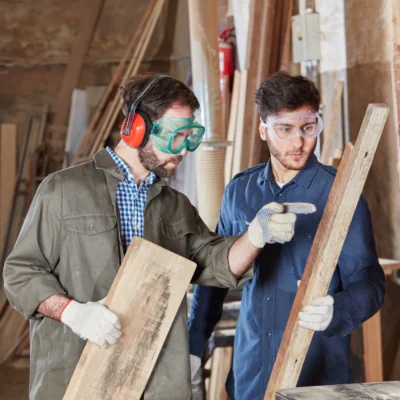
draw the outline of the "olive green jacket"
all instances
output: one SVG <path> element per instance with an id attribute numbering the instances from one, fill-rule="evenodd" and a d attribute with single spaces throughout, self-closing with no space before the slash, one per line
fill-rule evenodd
<path id="1" fill-rule="evenodd" d="M 26 218 L 15 247 L 7 259 L 4 269 L 5 291 L 12 306 L 30 320 L 31 355 L 30 400 L 57 400 L 62 398 L 86 343 L 71 331 L 69 327 L 58 321 L 45 317 L 37 312 L 38 305 L 53 294 L 63 294 L 80 302 L 98 301 L 107 295 L 123 258 L 120 234 L 120 221 L 116 198 L 116 187 L 123 178 L 123 174 L 107 152 L 102 149 L 90 162 L 57 172 L 47 177 L 39 187 Z M 239 281 L 229 271 L 228 252 L 237 237 L 225 238 L 210 232 L 199 216 L 196 210 L 185 196 L 169 187 L 164 179 L 158 179 L 150 186 L 144 216 L 144 238 L 167 249 L 194 261 L 198 265 L 193 281 L 198 284 L 225 287 L 237 287 L 252 276 L 252 269 Z M 187 315 L 186 299 L 184 299 L 166 340 L 144 394 L 144 399 L 165 400 L 191 400 Z"/>

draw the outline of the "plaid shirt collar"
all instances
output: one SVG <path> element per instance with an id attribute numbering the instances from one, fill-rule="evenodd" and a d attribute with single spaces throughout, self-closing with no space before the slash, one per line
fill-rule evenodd
<path id="1" fill-rule="evenodd" d="M 116 163 L 118 166 L 123 172 L 124 176 L 124 180 L 125 180 L 130 183 L 135 183 L 135 181 L 133 175 L 124 161 L 108 146 L 106 148 L 107 151 Z M 157 177 L 153 172 L 150 172 L 142 183 L 143 184 L 147 187 L 151 185 L 156 181 Z"/>

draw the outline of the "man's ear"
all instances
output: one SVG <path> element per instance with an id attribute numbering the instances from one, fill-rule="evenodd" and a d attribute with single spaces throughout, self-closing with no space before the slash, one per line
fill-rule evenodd
<path id="1" fill-rule="evenodd" d="M 261 117 L 260 118 L 260 122 L 259 129 L 260 137 L 262 141 L 266 141 L 267 129 L 268 128 L 263 127 L 261 124 L 263 121 Z"/>

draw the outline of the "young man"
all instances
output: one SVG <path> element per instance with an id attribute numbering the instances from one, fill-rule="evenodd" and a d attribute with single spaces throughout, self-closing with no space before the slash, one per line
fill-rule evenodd
<path id="1" fill-rule="evenodd" d="M 168 187 L 164 178 L 171 176 L 187 152 L 196 150 L 204 135 L 204 128 L 193 119 L 199 104 L 192 91 L 182 83 L 164 75 L 153 77 L 136 77 L 123 87 L 122 108 L 126 118 L 121 130 L 121 141 L 114 150 L 107 148 L 97 153 L 92 161 L 52 174 L 44 180 L 33 201 L 14 249 L 7 259 L 4 271 L 5 288 L 10 304 L 31 321 L 31 367 L 30 400 L 62 399 L 87 339 L 104 348 L 116 342 L 121 334 L 121 327 L 117 315 L 105 307 L 101 301 L 108 293 L 119 266 L 133 236 L 142 237 L 196 262 L 198 266 L 194 279 L 196 283 L 224 287 L 237 287 L 252 276 L 251 264 L 265 243 L 284 242 L 292 239 L 296 214 L 286 211 L 295 205 L 285 206 L 273 203 L 262 207 L 258 216 L 250 225 L 249 232 L 239 237 L 224 238 L 209 231 L 195 209 L 184 195 Z M 165 399 L 186 400 L 191 398 L 189 356 L 186 308 L 183 301 L 144 393 L 144 399 L 161 400 Z M 305 204 L 307 211 L 313 212 L 314 206 Z"/>
<path id="2" fill-rule="evenodd" d="M 320 164 L 314 154 L 317 138 L 322 130 L 322 121 L 318 113 L 320 98 L 317 88 L 312 82 L 301 76 L 292 77 L 285 73 L 276 73 L 266 80 L 256 92 L 255 99 L 260 115 L 260 137 L 267 143 L 271 156 L 268 164 L 261 164 L 236 175 L 225 190 L 217 233 L 227 236 L 241 234 L 247 231 L 247 221 L 251 221 L 261 205 L 272 201 L 281 202 L 306 201 L 316 205 L 317 212 L 306 218 L 298 216 L 295 235 L 290 243 L 272 245 L 264 249 L 256 259 L 253 278 L 244 285 L 240 314 L 237 324 L 234 351 L 233 374 L 228 380 L 227 388 L 231 399 L 242 400 L 254 400 L 263 399 L 297 289 L 297 282 L 301 280 L 305 265 L 335 177 L 336 169 Z M 365 199 L 361 197 L 353 219 L 329 289 L 329 295 L 316 301 L 301 312 L 299 316 L 302 327 L 316 331 L 305 361 L 299 381 L 299 386 L 339 384 L 349 383 L 351 379 L 350 368 L 350 333 L 375 313 L 382 306 L 385 289 L 384 275 L 377 258 L 370 215 Z M 227 290 L 214 288 L 196 287 L 189 324 L 191 358 L 201 357 L 205 343 L 221 316 L 223 303 Z"/>

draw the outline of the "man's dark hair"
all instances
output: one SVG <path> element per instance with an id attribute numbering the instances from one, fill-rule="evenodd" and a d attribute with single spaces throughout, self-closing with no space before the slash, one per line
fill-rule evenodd
<path id="1" fill-rule="evenodd" d="M 309 106 L 316 112 L 318 111 L 320 102 L 320 95 L 318 90 L 314 83 L 308 79 L 302 76 L 291 76 L 285 72 L 278 72 L 273 74 L 261 84 L 260 88 L 255 93 L 255 102 L 258 106 L 259 113 L 264 123 L 269 115 L 275 115 L 283 111 L 293 111 L 302 106 Z"/>
<path id="2" fill-rule="evenodd" d="M 198 100 L 190 88 L 183 83 L 170 77 L 159 80 L 145 93 L 139 102 L 136 110 L 147 113 L 150 118 L 153 122 L 157 121 L 173 103 L 179 103 L 180 105 L 190 107 L 194 113 L 200 106 Z M 120 88 L 122 92 L 122 112 L 127 115 L 133 102 L 142 92 L 156 75 L 151 75 L 138 75 L 129 80 L 124 84 Z"/>

